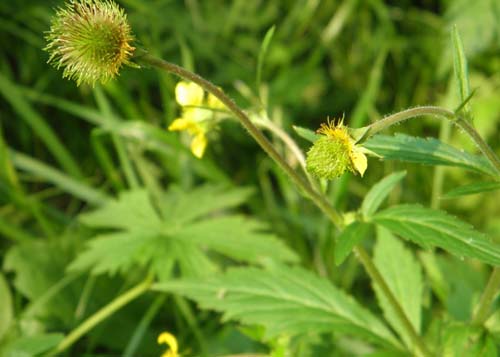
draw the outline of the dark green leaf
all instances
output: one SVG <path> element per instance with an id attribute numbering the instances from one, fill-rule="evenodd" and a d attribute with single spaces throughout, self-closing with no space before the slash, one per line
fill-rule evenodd
<path id="1" fill-rule="evenodd" d="M 421 310 L 423 290 L 423 285 L 421 268 L 417 261 L 409 250 L 405 248 L 402 242 L 394 237 L 389 231 L 382 227 L 377 227 L 377 242 L 374 249 L 374 262 L 397 300 L 417 333 L 420 333 L 421 325 Z M 400 335 L 410 350 L 414 349 L 411 337 L 407 332 L 393 308 L 378 285 L 374 285 L 377 298 L 387 320 L 391 325 Z"/>
<path id="2" fill-rule="evenodd" d="M 479 183 L 474 183 L 458 187 L 446 193 L 442 198 L 447 199 L 454 198 L 462 196 L 476 194 L 478 193 L 492 191 L 500 189 L 500 182 L 477 182 Z"/>
<path id="3" fill-rule="evenodd" d="M 435 246 L 440 247 L 459 257 L 469 257 L 478 259 L 486 263 L 494 265 L 500 265 L 500 246 L 491 242 L 481 233 L 477 231 L 470 225 L 450 215 L 443 211 L 426 208 L 418 205 L 401 205 L 392 207 L 380 212 L 373 216 L 373 221 L 383 226 L 402 237 L 416 243 L 425 248 L 429 248 Z"/>
<path id="4" fill-rule="evenodd" d="M 345 227 L 336 240 L 335 253 L 335 261 L 336 265 L 341 265 L 351 252 L 354 246 L 361 242 L 368 234 L 370 230 L 371 225 L 366 223 L 356 221 Z"/>
<path id="5" fill-rule="evenodd" d="M 496 176 L 496 172 L 489 162 L 483 158 L 457 149 L 438 140 L 430 137 L 426 139 L 400 134 L 394 136 L 376 135 L 367 140 L 364 146 L 368 149 L 383 157 L 386 160 L 397 160 L 415 163 L 431 165 L 435 165 L 456 166 L 487 175 Z"/>
<path id="6" fill-rule="evenodd" d="M 386 177 L 373 186 L 370 190 L 366 195 L 362 203 L 361 208 L 361 212 L 366 218 L 374 214 L 396 184 L 406 176 L 406 171 L 394 173 Z"/>
<path id="7" fill-rule="evenodd" d="M 383 345 L 399 347 L 399 343 L 381 322 L 354 300 L 328 282 L 301 268 L 295 267 L 275 266 L 269 270 L 250 268 L 232 268 L 225 274 L 202 279 L 192 279 L 156 284 L 153 289 L 181 294 L 195 300 L 204 308 L 214 309 L 223 312 L 225 319 L 235 319 L 247 324 L 257 324 L 264 325 L 268 336 L 276 336 L 282 333 L 293 334 L 333 331 L 361 336 Z"/>

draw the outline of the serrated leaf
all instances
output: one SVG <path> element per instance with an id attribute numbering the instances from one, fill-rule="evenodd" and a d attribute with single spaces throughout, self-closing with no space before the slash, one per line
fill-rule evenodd
<path id="1" fill-rule="evenodd" d="M 170 188 L 160 204 L 160 208 L 166 220 L 181 224 L 195 220 L 207 214 L 217 212 L 215 211 L 236 207 L 247 201 L 250 196 L 255 192 L 250 188 L 238 188 L 226 189 L 228 187 L 205 185 L 186 192 L 185 192 L 176 187 Z"/>
<path id="2" fill-rule="evenodd" d="M 383 226 L 392 232 L 425 248 L 437 246 L 461 258 L 466 257 L 475 258 L 489 264 L 496 265 L 500 265 L 500 246 L 491 242 L 481 233 L 477 231 L 469 224 L 447 214 L 446 212 L 423 207 L 418 205 L 401 205 L 391 207 L 374 215 L 372 221 Z"/>
<path id="3" fill-rule="evenodd" d="M 243 203 L 251 192 L 247 189 L 224 189 L 210 186 L 206 186 L 187 193 L 176 189 L 170 190 L 160 201 L 161 213 L 154 208 L 146 191 L 140 190 L 125 192 L 117 199 L 92 212 L 81 215 L 81 221 L 92 227 L 106 230 L 89 241 L 88 246 L 70 265 L 69 270 L 90 270 L 95 274 L 124 272 L 136 265 L 145 266 L 150 265 L 159 277 L 166 279 L 168 273 L 173 271 L 174 264 L 178 264 L 182 273 L 188 276 L 209 274 L 216 270 L 214 264 L 204 251 L 208 249 L 239 261 L 260 262 L 265 258 L 286 261 L 296 261 L 296 255 L 274 235 L 265 232 L 266 227 L 257 221 L 236 215 L 224 214 L 223 210 Z M 161 270 L 163 266 L 167 272 Z"/>
<path id="4" fill-rule="evenodd" d="M 398 134 L 394 136 L 376 135 L 367 140 L 364 146 L 370 150 L 381 156 L 386 160 L 397 160 L 421 164 L 432 165 L 442 165 L 459 167 L 487 175 L 496 176 L 496 172 L 489 162 L 482 157 L 478 156 L 459 150 L 436 139 L 432 138 L 425 139 L 402 134 Z"/>
<path id="5" fill-rule="evenodd" d="M 158 231 L 161 222 L 157 213 L 151 205 L 147 192 L 143 190 L 137 190 L 133 191 L 128 191 L 121 193 L 119 199 L 111 200 L 102 207 L 91 212 L 80 215 L 79 219 L 85 224 L 91 227 L 102 228 L 111 228 L 133 230 Z"/>
<path id="6" fill-rule="evenodd" d="M 309 129 L 293 125 L 295 126 L 292 126 L 294 130 L 299 136 L 308 141 L 312 143 L 314 143 L 318 138 L 320 136 L 313 131 Z"/>
<path id="7" fill-rule="evenodd" d="M 423 288 L 421 267 L 410 251 L 386 229 L 382 227 L 377 227 L 377 239 L 374 250 L 374 262 L 387 283 L 388 287 L 397 299 L 406 315 L 417 333 L 420 333 L 421 325 L 421 309 Z M 403 340 L 410 350 L 414 350 L 412 340 L 393 308 L 378 285 L 374 285 L 374 289 L 379 303 L 387 320 L 395 330 L 399 333 Z"/>
<path id="8" fill-rule="evenodd" d="M 270 234 L 260 232 L 268 228 L 258 221 L 240 216 L 228 216 L 208 220 L 191 224 L 176 235 L 175 238 L 187 242 L 198 244 L 228 256 L 234 257 L 243 261 L 255 262 L 268 258 L 286 261 L 297 261 L 297 256 L 280 241 Z"/>
<path id="9" fill-rule="evenodd" d="M 288 267 L 279 265 L 267 270 L 252 268 L 231 268 L 227 273 L 203 279 L 189 279 L 156 284 L 153 289 L 162 291 L 173 292 L 186 296 L 198 302 L 202 308 L 214 309 L 223 312 L 225 319 L 234 319 L 246 324 L 258 324 L 266 327 L 266 334 L 271 337 L 284 333 L 293 334 L 332 331 L 361 336 L 382 345 L 400 348 L 399 343 L 382 323 L 353 299 L 323 279 L 299 267 Z"/>
<path id="10" fill-rule="evenodd" d="M 450 191 L 445 194 L 442 198 L 445 199 L 457 198 L 462 196 L 475 194 L 485 192 L 492 191 L 500 189 L 500 182 L 477 182 L 479 183 L 474 183 L 466 185 L 461 186 Z"/>
<path id="11" fill-rule="evenodd" d="M 336 240 L 334 259 L 337 266 L 343 263 L 346 258 L 348 257 L 355 245 L 361 242 L 368 234 L 370 230 L 371 225 L 366 223 L 362 222 L 355 221 L 346 227 L 344 229 L 339 235 Z"/>
<path id="12" fill-rule="evenodd" d="M 380 206 L 384 200 L 389 194 L 396 184 L 406 176 L 406 171 L 400 171 L 392 174 L 386 177 L 374 185 L 366 195 L 362 203 L 361 207 L 361 211 L 364 216 L 368 217 L 374 214 Z"/>

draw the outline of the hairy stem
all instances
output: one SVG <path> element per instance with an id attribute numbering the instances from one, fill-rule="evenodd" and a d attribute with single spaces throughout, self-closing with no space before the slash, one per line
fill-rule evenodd
<path id="1" fill-rule="evenodd" d="M 449 120 L 463 130 L 478 147 L 481 152 L 491 164 L 496 171 L 497 175 L 497 179 L 500 179 L 500 159 L 491 148 L 483 139 L 469 121 L 449 110 L 443 108 L 430 106 L 423 106 L 409 109 L 386 117 L 368 126 L 368 137 L 395 124 L 415 117 L 426 115 L 431 115 L 443 117 Z M 488 283 L 477 307 L 472 322 L 475 325 L 482 325 L 488 318 L 491 306 L 500 288 L 500 267 L 495 267 L 490 276 Z"/>
<path id="2" fill-rule="evenodd" d="M 336 210 L 306 181 L 304 177 L 299 175 L 295 171 L 277 151 L 269 141 L 257 127 L 252 122 L 248 116 L 237 105 L 233 100 L 224 93 L 221 89 L 205 79 L 179 66 L 147 54 L 137 59 L 138 60 L 166 71 L 177 75 L 182 78 L 193 82 L 199 85 L 205 90 L 219 99 L 236 117 L 253 138 L 261 147 L 278 165 L 303 192 L 324 212 L 326 213 L 337 227 L 342 226 L 342 219 Z"/>
<path id="3" fill-rule="evenodd" d="M 151 285 L 152 279 L 148 277 L 147 279 L 130 290 L 119 296 L 87 319 L 65 337 L 53 351 L 48 355 L 57 355 L 72 345 L 82 336 L 93 328 L 98 324 L 128 303 L 130 302 L 147 291 Z"/>
<path id="4" fill-rule="evenodd" d="M 250 119 L 237 105 L 237 104 L 215 85 L 201 77 L 181 67 L 146 54 L 138 59 L 138 60 L 166 71 L 177 75 L 182 78 L 193 82 L 199 85 L 205 90 L 219 99 L 232 112 L 245 128 L 261 147 L 288 175 L 297 187 L 303 191 L 329 218 L 337 228 L 342 227 L 342 218 L 336 210 L 323 195 L 316 191 L 302 176 L 298 175 L 295 171 L 277 151 L 269 141 L 258 128 L 254 125 Z M 379 285 L 386 288 L 382 290 L 393 306 L 401 321 L 408 321 L 402 325 L 407 329 L 410 336 L 415 339 L 415 345 L 421 352 L 423 356 L 430 356 L 429 352 L 409 321 L 399 303 L 388 287 L 384 279 L 371 260 L 369 256 L 361 247 L 357 247 L 356 250 L 358 256 L 367 270 L 371 278 Z"/>

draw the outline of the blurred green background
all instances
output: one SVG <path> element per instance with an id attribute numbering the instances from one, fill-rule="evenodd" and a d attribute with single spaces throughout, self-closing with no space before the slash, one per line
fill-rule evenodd
<path id="1" fill-rule="evenodd" d="M 183 136 L 165 129 L 180 114 L 173 92 L 178 79 L 152 69 L 124 68 L 117 79 L 97 88 L 82 86 L 61 78 L 61 72 L 47 65 L 44 34 L 60 1 L 5 0 L 0 3 L 0 264 L 3 268 L 3 278 L 11 289 L 20 336 L 42 331 L 69 331 L 81 318 L 75 312 L 88 276 L 69 277 L 64 271 L 91 233 L 77 222 L 77 214 L 126 189 L 126 170 L 119 156 L 143 157 L 143 169 L 165 186 L 178 185 L 187 191 L 205 182 L 255 188 L 255 193 L 240 211 L 265 221 L 299 254 L 304 265 L 322 273 L 357 296 L 370 296 L 368 283 L 353 261 L 338 269 L 331 264 L 331 228 L 312 205 L 307 203 L 239 125 L 224 121 L 218 131 L 211 133 L 207 152 L 201 161 L 193 157 Z M 315 130 L 327 117 L 338 118 L 345 114 L 345 124 L 358 128 L 386 115 L 412 106 L 430 104 L 454 109 L 459 103 L 454 79 L 450 29 L 457 24 L 469 62 L 471 88 L 477 90 L 471 102 L 475 126 L 498 153 L 500 106 L 500 4 L 499 0 L 411 1 L 348 0 L 340 1 L 302 0 L 290 1 L 154 0 L 146 1 L 122 0 L 139 46 L 160 57 L 191 69 L 225 89 L 245 110 L 263 110 L 306 150 L 309 144 L 292 132 L 292 124 Z M 417 202 L 445 208 L 495 236 L 500 232 L 498 192 L 450 201 L 431 201 L 433 190 L 443 190 L 473 181 L 474 175 L 453 168 L 437 174 L 435 168 L 381 161 L 371 158 L 365 178 L 348 176 L 333 184 L 329 193 L 334 204 L 346 211 L 354 209 L 372 184 L 392 171 L 406 169 L 408 173 L 403 188 L 391 196 L 392 202 Z M 168 326 L 175 326 L 180 342 L 194 352 L 202 350 L 223 353 L 264 350 L 229 323 L 222 329 L 213 313 L 201 312 L 181 298 L 167 297 L 140 347 L 143 355 L 160 353 L 154 338 Z M 141 317 L 155 297 L 146 295 L 98 327 L 75 350 L 91 353 L 122 351 Z M 441 137 L 444 141 L 469 151 L 477 150 L 464 135 L 435 119 L 416 119 L 392 130 L 418 136 Z M 116 296 L 137 272 L 131 271 L 125 276 L 96 278 L 90 312 Z M 257 64 L 264 36 L 272 26 L 276 28 L 263 63 L 261 86 L 257 88 Z M 57 289 L 56 297 L 32 314 L 25 311 L 50 289 Z M 462 284 L 477 284 L 473 275 Z"/>

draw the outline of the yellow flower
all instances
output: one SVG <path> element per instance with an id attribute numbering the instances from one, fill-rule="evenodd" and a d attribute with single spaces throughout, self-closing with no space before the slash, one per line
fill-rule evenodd
<path id="1" fill-rule="evenodd" d="M 201 158 L 205 151 L 207 144 L 207 140 L 206 133 L 214 126 L 216 122 L 213 109 L 224 109 L 225 105 L 210 93 L 205 101 L 204 91 L 200 86 L 194 83 L 181 81 L 177 84 L 175 89 L 176 101 L 182 108 L 182 117 L 175 119 L 168 128 L 169 131 L 187 131 L 192 137 L 190 148 L 192 152 L 197 158 Z"/>
<path id="2" fill-rule="evenodd" d="M 328 120 L 328 123 L 323 123 L 316 133 L 324 135 L 318 139 L 307 153 L 306 166 L 307 170 L 317 177 L 329 179 L 333 179 L 340 176 L 347 170 L 354 172 L 358 172 L 362 177 L 367 168 L 367 158 L 365 154 L 366 150 L 356 144 L 354 139 L 350 136 L 342 120 L 336 126 L 333 121 Z"/>
<path id="3" fill-rule="evenodd" d="M 162 354 L 161 357 L 179 357 L 178 350 L 178 344 L 176 339 L 175 336 L 168 332 L 164 332 L 159 335 L 157 340 L 158 344 L 164 344 L 168 345 L 169 349 Z"/>

